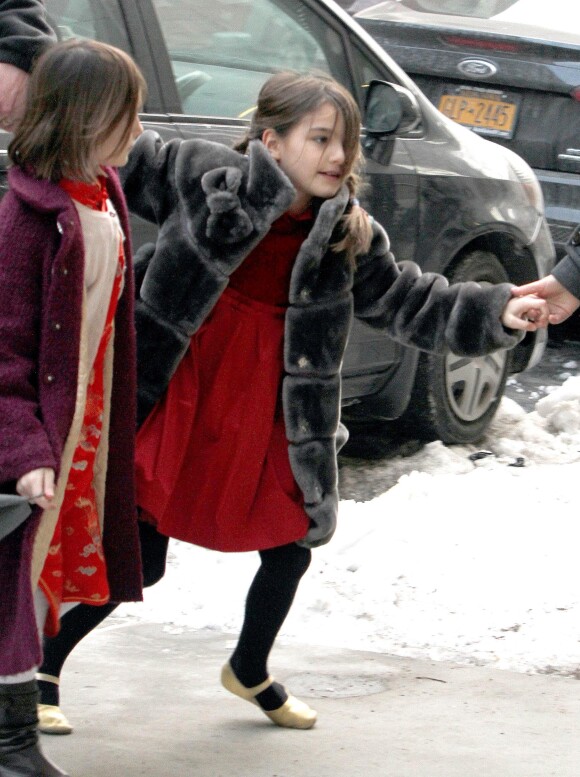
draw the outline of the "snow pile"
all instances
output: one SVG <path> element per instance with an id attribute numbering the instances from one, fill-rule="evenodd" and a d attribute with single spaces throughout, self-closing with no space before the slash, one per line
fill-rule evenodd
<path id="1" fill-rule="evenodd" d="M 338 530 L 330 544 L 313 552 L 313 564 L 302 582 L 293 608 L 281 632 L 280 639 L 369 650 L 401 655 L 495 665 L 517 671 L 580 674 L 580 565 L 578 561 L 580 493 L 580 377 L 573 377 L 538 402 L 534 411 L 528 414 L 507 397 L 481 446 L 489 454 L 470 458 L 479 449 L 473 446 L 445 446 L 438 442 L 429 444 L 413 455 L 363 464 L 345 461 L 341 471 L 341 493 L 348 494 L 365 478 L 384 492 L 369 501 L 341 500 Z M 219 554 L 172 540 L 167 575 L 161 583 L 146 591 L 145 604 L 124 606 L 117 613 L 163 623 L 173 628 L 215 629 L 237 633 L 241 624 L 245 595 L 258 564 L 257 554 Z"/>

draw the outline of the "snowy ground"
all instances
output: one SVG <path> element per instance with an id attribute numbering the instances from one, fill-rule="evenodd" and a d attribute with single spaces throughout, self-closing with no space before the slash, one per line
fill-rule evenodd
<path id="1" fill-rule="evenodd" d="M 381 495 L 369 501 L 341 500 L 338 530 L 330 544 L 313 552 L 313 560 L 279 639 L 364 649 L 400 655 L 483 664 L 524 672 L 555 672 L 580 676 L 580 580 L 578 516 L 580 505 L 580 377 L 572 377 L 537 403 L 534 411 L 527 413 L 512 400 L 505 398 L 487 438 L 480 447 L 430 444 L 414 455 L 369 463 L 363 475 L 380 485 Z M 172 541 L 166 579 L 146 592 L 145 604 L 125 605 L 118 614 L 168 624 L 168 629 L 205 628 L 235 632 L 239 631 L 245 594 L 257 567 L 257 554 L 219 554 Z M 361 475 L 360 467 L 345 465 L 340 472 L 343 494 Z M 481 448 L 492 454 L 473 462 L 469 456 Z"/>

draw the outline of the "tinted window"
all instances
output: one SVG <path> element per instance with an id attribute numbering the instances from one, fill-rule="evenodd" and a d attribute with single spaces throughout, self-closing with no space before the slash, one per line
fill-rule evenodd
<path id="1" fill-rule="evenodd" d="M 339 77 L 344 57 L 341 37 L 322 22 L 319 17 L 299 2 L 287 0 L 237 0 L 209 3 L 205 0 L 153 0 L 169 54 L 184 114 L 216 117 L 243 118 L 251 111 L 261 84 L 274 72 L 285 69 L 324 71 Z"/>
<path id="2" fill-rule="evenodd" d="M 371 80 L 396 80 L 392 76 L 384 67 L 380 68 L 372 62 L 354 45 L 351 50 L 355 73 L 360 87 L 366 89 Z"/>
<path id="3" fill-rule="evenodd" d="M 125 30 L 124 22 L 118 6 L 117 0 L 45 0 L 45 6 L 60 39 L 67 39 L 73 37 L 94 38 L 129 51 L 129 43 Z"/>

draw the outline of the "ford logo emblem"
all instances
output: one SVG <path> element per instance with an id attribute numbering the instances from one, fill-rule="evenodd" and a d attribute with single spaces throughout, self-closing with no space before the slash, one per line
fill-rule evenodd
<path id="1" fill-rule="evenodd" d="M 497 67 L 493 64 L 487 61 L 471 58 L 462 60 L 458 65 L 458 69 L 462 74 L 476 78 L 486 78 L 494 75 L 497 71 Z"/>

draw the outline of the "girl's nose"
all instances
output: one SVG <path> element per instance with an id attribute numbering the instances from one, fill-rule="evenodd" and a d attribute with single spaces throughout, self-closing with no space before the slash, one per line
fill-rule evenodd
<path id="1" fill-rule="evenodd" d="M 345 154 L 343 144 L 339 142 L 336 142 L 332 144 L 330 151 L 330 160 L 334 163 L 343 164 L 345 160 Z"/>
<path id="2" fill-rule="evenodd" d="M 133 128 L 133 137 L 137 138 L 138 137 L 143 133 L 143 127 L 140 120 L 138 116 L 137 116 L 134 123 Z"/>

